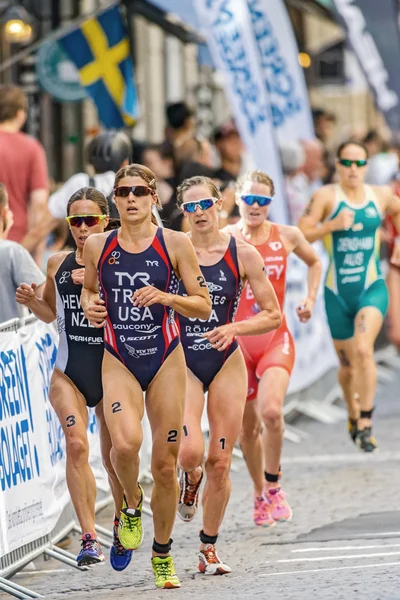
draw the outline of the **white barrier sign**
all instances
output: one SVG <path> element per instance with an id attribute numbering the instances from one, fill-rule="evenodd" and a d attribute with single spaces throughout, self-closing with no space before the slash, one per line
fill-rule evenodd
<path id="1" fill-rule="evenodd" d="M 260 67 L 258 54 L 249 11 L 246 0 L 195 0 L 200 23 L 203 27 L 216 66 L 224 78 L 227 95 L 231 101 L 237 126 L 244 142 L 250 154 L 255 167 L 268 173 L 274 181 L 276 195 L 279 201 L 271 205 L 271 218 L 277 222 L 288 223 L 288 211 L 284 200 L 285 196 L 280 159 L 275 140 L 275 134 L 272 122 L 269 101 Z"/>
<path id="2" fill-rule="evenodd" d="M 321 284 L 312 317 L 308 323 L 300 323 L 295 310 L 307 296 L 307 266 L 299 259 L 291 253 L 288 260 L 287 279 L 287 289 L 285 303 L 285 313 L 289 329 L 294 338 L 296 349 L 296 358 L 294 370 L 292 375 L 288 392 L 293 393 L 304 389 L 317 381 L 332 368 L 337 365 L 337 359 L 326 318 L 322 285 Z M 321 259 L 324 273 L 327 267 L 328 260 L 321 244 L 314 244 Z"/>
<path id="3" fill-rule="evenodd" d="M 2 555 L 30 542 L 51 531 L 69 498 L 65 482 L 65 469 L 63 458 L 62 438 L 58 421 L 48 399 L 49 383 L 56 356 L 57 336 L 52 328 L 43 324 L 36 324 L 22 329 L 17 333 L 0 333 L 0 551 Z"/>

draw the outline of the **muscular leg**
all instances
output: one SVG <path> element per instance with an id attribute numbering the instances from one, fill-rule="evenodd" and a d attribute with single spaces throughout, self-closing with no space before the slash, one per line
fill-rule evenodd
<path id="1" fill-rule="evenodd" d="M 140 502 L 140 491 L 138 487 L 139 461 L 139 452 L 143 438 L 141 422 L 144 411 L 144 405 L 142 389 L 137 381 L 121 362 L 112 356 L 109 352 L 105 351 L 103 362 L 104 417 L 111 438 L 112 446 L 110 454 L 112 466 L 125 493 L 128 508 L 136 508 Z"/>
<path id="2" fill-rule="evenodd" d="M 398 267 L 390 266 L 387 278 L 387 284 L 389 291 L 389 308 L 388 312 L 389 322 L 389 337 L 391 342 L 400 350 L 400 270 Z"/>
<path id="3" fill-rule="evenodd" d="M 180 344 L 168 357 L 149 386 L 146 396 L 146 407 L 152 431 L 153 442 L 151 467 L 154 480 L 151 502 L 151 506 L 153 513 L 155 540 L 160 544 L 168 544 L 171 536 L 177 508 L 179 491 L 177 476 L 177 461 L 182 433 L 186 387 L 186 365 L 182 348 Z M 153 556 L 165 556 L 153 552 Z"/>
<path id="4" fill-rule="evenodd" d="M 264 472 L 263 447 L 261 433 L 262 423 L 256 400 L 246 402 L 243 419 L 242 427 L 240 435 L 240 443 L 246 463 L 247 468 L 254 484 L 255 495 L 261 498 L 264 484 Z"/>
<path id="5" fill-rule="evenodd" d="M 359 419 L 360 408 L 358 400 L 358 391 L 355 386 L 355 342 L 354 337 L 346 340 L 333 340 L 336 352 L 338 356 L 340 363 L 338 374 L 338 379 L 343 391 L 344 398 L 346 402 L 349 418 L 355 421 Z"/>
<path id="6" fill-rule="evenodd" d="M 115 506 L 115 515 L 119 518 L 122 505 L 124 492 L 113 467 L 111 461 L 111 456 L 110 456 L 112 445 L 111 438 L 105 420 L 103 406 L 103 400 L 96 407 L 95 411 L 99 427 L 100 442 L 102 458 L 102 461 L 108 475 L 108 480 L 113 497 Z"/>
<path id="7" fill-rule="evenodd" d="M 197 483 L 201 477 L 202 471 L 201 467 L 204 457 L 204 440 L 201 428 L 201 421 L 204 405 L 204 391 L 202 383 L 193 375 L 190 370 L 187 370 L 187 386 L 184 419 L 184 434 L 182 437 L 179 454 L 179 462 L 180 466 L 188 475 L 189 480 L 193 483 Z"/>
<path id="8" fill-rule="evenodd" d="M 247 390 L 247 383 L 246 368 L 242 354 L 238 348 L 228 359 L 210 386 L 208 396 L 208 416 L 210 427 L 210 443 L 205 468 L 207 477 L 202 499 L 203 509 L 203 531 L 210 536 L 217 535 L 229 500 L 231 488 L 230 475 L 230 469 L 233 449 L 240 432 Z"/>
<path id="9" fill-rule="evenodd" d="M 258 391 L 258 402 L 262 420 L 264 424 L 263 439 L 263 443 L 265 467 L 267 473 L 278 476 L 281 456 L 284 428 L 284 422 L 282 409 L 285 396 L 289 383 L 289 374 L 287 370 L 279 367 L 271 367 L 262 374 L 259 384 Z M 274 488 L 277 486 L 277 482 L 267 482 L 267 486 Z"/>
<path id="10" fill-rule="evenodd" d="M 52 376 L 50 388 L 50 401 L 55 411 L 63 429 L 66 441 L 66 479 L 71 498 L 83 533 L 95 533 L 95 522 L 94 517 L 95 513 L 96 485 L 94 476 L 89 464 L 89 447 L 87 433 L 88 414 L 85 399 L 76 389 L 67 377 L 55 370 Z"/>
<path id="11" fill-rule="evenodd" d="M 360 411 L 368 411 L 372 409 L 376 390 L 376 365 L 374 359 L 374 344 L 377 336 L 382 326 L 383 320 L 382 313 L 374 307 L 370 306 L 361 309 L 358 313 L 355 320 L 355 333 L 354 337 L 355 347 L 354 353 L 355 359 L 355 379 L 357 388 L 360 398 Z M 358 428 L 361 430 L 371 425 L 371 419 L 364 418 L 359 420 Z"/>

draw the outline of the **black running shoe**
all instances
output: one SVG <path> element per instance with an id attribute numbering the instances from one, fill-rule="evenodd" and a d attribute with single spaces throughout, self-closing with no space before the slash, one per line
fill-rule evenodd
<path id="1" fill-rule="evenodd" d="M 365 452 L 373 452 L 377 448 L 377 444 L 375 439 L 372 435 L 372 427 L 367 427 L 357 431 L 357 435 L 356 442 L 360 449 Z"/>
<path id="2" fill-rule="evenodd" d="M 353 443 L 356 443 L 357 435 L 358 431 L 357 430 L 357 419 L 353 419 L 349 418 L 348 421 L 348 431 L 350 436 Z"/>

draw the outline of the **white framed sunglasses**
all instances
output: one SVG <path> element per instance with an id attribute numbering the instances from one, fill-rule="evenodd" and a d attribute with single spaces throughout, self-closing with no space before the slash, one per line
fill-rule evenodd
<path id="1" fill-rule="evenodd" d="M 181 207 L 184 212 L 190 213 L 194 213 L 198 207 L 203 211 L 211 208 L 214 204 L 218 202 L 218 198 L 210 197 L 211 198 L 206 198 L 195 201 L 191 201 L 183 203 Z"/>

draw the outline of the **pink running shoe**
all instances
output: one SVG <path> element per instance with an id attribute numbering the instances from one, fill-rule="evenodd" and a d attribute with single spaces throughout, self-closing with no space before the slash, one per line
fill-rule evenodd
<path id="1" fill-rule="evenodd" d="M 269 500 L 262 497 L 262 498 L 255 496 L 254 499 L 254 509 L 253 518 L 255 525 L 263 527 L 272 527 L 276 525 L 275 521 L 271 514 L 271 504 Z"/>
<path id="2" fill-rule="evenodd" d="M 292 510 L 286 500 L 286 495 L 284 491 L 279 487 L 277 488 L 264 488 L 264 496 L 270 504 L 270 509 L 272 518 L 277 522 L 284 522 L 292 520 Z"/>

